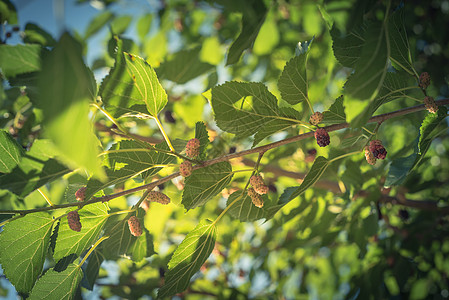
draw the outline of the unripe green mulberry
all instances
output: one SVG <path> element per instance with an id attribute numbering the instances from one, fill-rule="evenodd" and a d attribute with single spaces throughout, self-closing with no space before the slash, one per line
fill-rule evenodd
<path id="1" fill-rule="evenodd" d="M 316 112 L 310 116 L 309 122 L 313 125 L 318 125 L 323 119 L 323 114 L 320 112 Z"/>
<path id="2" fill-rule="evenodd" d="M 146 199 L 151 202 L 155 202 L 166 205 L 166 204 L 170 203 L 170 199 L 168 196 L 161 192 L 155 191 L 150 191 Z"/>
<path id="3" fill-rule="evenodd" d="M 190 176 L 192 172 L 193 167 L 190 161 L 184 161 L 184 162 L 180 164 L 179 168 L 180 170 L 181 176 L 186 177 Z"/>
<path id="4" fill-rule="evenodd" d="M 132 235 L 137 237 L 141 236 L 143 232 L 140 223 L 139 219 L 135 216 L 131 216 L 128 221 L 129 228 L 130 232 Z"/>
<path id="5" fill-rule="evenodd" d="M 191 158 L 194 158 L 198 156 L 199 154 L 200 143 L 199 139 L 195 138 L 188 140 L 186 147 L 186 155 Z"/>
<path id="6" fill-rule="evenodd" d="M 68 224 L 71 230 L 72 229 L 74 231 L 80 232 L 82 227 L 82 226 L 80 222 L 80 218 L 78 213 L 75 209 L 75 211 L 70 211 L 67 215 Z"/>

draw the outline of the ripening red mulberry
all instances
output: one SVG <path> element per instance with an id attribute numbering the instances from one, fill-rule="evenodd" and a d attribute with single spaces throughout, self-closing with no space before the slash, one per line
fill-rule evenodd
<path id="1" fill-rule="evenodd" d="M 424 103 L 426 108 L 429 112 L 434 114 L 437 113 L 438 109 L 438 107 L 435 102 L 433 98 L 432 97 L 426 96 L 424 99 Z"/>
<path id="2" fill-rule="evenodd" d="M 373 155 L 376 159 L 385 159 L 387 152 L 382 143 L 380 140 L 373 140 L 370 142 L 369 149 L 369 150 Z"/>
<path id="3" fill-rule="evenodd" d="M 191 158 L 194 158 L 198 156 L 199 154 L 200 143 L 199 139 L 195 138 L 188 140 L 186 147 L 186 155 Z"/>
<path id="4" fill-rule="evenodd" d="M 179 167 L 181 175 L 181 176 L 186 177 L 190 176 L 192 172 L 193 167 L 190 161 L 185 161 L 181 163 Z"/>
<path id="5" fill-rule="evenodd" d="M 72 229 L 74 231 L 80 232 L 82 227 L 82 226 L 80 222 L 80 218 L 78 213 L 75 209 L 75 211 L 70 211 L 67 215 L 68 224 L 71 230 Z"/>
<path id="6" fill-rule="evenodd" d="M 166 205 L 166 204 L 170 203 L 170 199 L 168 196 L 161 192 L 155 191 L 150 191 L 146 199 L 151 202 L 155 202 Z"/>
<path id="7" fill-rule="evenodd" d="M 262 177 L 259 175 L 254 175 L 250 178 L 250 182 L 255 191 L 259 194 L 264 194 L 268 193 L 268 188 L 263 181 Z"/>
<path id="8" fill-rule="evenodd" d="M 376 161 L 376 159 L 371 151 L 370 151 L 368 146 L 366 146 L 365 149 L 365 157 L 367 162 L 371 165 L 375 165 Z"/>
<path id="9" fill-rule="evenodd" d="M 132 235 L 137 237 L 141 236 L 143 232 L 140 223 L 139 219 L 135 216 L 131 216 L 128 221 L 129 228 L 130 232 Z"/>
<path id="10" fill-rule="evenodd" d="M 87 188 L 88 187 L 83 187 L 79 188 L 75 193 L 75 196 L 77 201 L 84 201 L 85 197 L 85 192 Z"/>
<path id="11" fill-rule="evenodd" d="M 252 202 L 256 207 L 261 208 L 263 207 L 264 203 L 262 198 L 261 195 L 256 192 L 253 188 L 249 188 L 247 191 L 248 196 L 251 198 Z"/>
<path id="12" fill-rule="evenodd" d="M 330 139 L 329 135 L 325 129 L 323 128 L 318 128 L 315 132 L 314 136 L 315 136 L 317 143 L 320 147 L 324 147 L 330 144 Z"/>
<path id="13" fill-rule="evenodd" d="M 310 116 L 309 121 L 312 125 L 316 125 L 320 123 L 323 119 L 323 114 L 320 112 L 316 112 Z"/>
<path id="14" fill-rule="evenodd" d="M 430 84 L 431 79 L 429 74 L 427 72 L 423 72 L 419 77 L 419 86 L 424 89 L 426 89 Z"/>

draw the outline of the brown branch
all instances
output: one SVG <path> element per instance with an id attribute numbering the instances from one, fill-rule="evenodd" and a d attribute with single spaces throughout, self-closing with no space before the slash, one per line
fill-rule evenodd
<path id="1" fill-rule="evenodd" d="M 442 213 L 447 214 L 449 213 L 449 206 L 438 206 L 438 204 L 436 201 L 418 200 L 411 200 L 405 199 L 405 198 L 388 196 L 384 195 L 379 200 L 380 203 L 389 203 L 395 205 L 400 205 L 412 208 L 420 209 L 421 210 L 434 211 Z"/>
<path id="2" fill-rule="evenodd" d="M 27 210 L 0 210 L 0 214 L 16 214 L 14 213 L 25 214 L 41 211 L 46 211 L 61 208 L 76 206 L 82 207 L 89 204 L 100 202 L 105 202 L 115 198 L 143 190 L 152 189 L 157 186 L 181 175 L 180 172 L 176 172 L 159 180 L 141 186 L 117 193 L 97 198 L 93 198 L 85 202 L 79 203 L 69 203 L 65 204 Z M 278 147 L 284 145 L 302 140 L 314 136 L 314 132 L 309 132 L 292 137 L 265 145 L 250 149 L 222 156 L 206 161 L 194 166 L 193 170 L 203 168 L 218 163 L 245 156 L 251 154 L 264 152 Z M 396 117 L 420 111 L 425 110 L 425 104 L 420 105 L 391 112 L 372 117 L 366 123 L 378 123 Z M 342 123 L 323 127 L 328 132 L 334 131 L 350 127 L 348 123 Z M 435 101 L 438 106 L 440 106 L 449 104 L 449 100 L 448 98 Z"/>

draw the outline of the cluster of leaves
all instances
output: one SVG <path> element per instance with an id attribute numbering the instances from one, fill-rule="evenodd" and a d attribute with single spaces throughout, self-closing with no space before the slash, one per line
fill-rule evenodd
<path id="1" fill-rule="evenodd" d="M 95 17 L 83 36 L 65 33 L 56 40 L 32 23 L 24 29 L 24 45 L 0 44 L 0 67 L 4 80 L 1 92 L 2 125 L 6 130 L 0 131 L 0 200 L 1 218 L 0 261 L 4 274 L 20 294 L 34 298 L 71 298 L 83 288 L 92 290 L 99 277 L 105 277 L 104 260 L 115 260 L 122 268 L 118 284 L 104 284 L 103 294 L 129 298 L 149 295 L 161 298 L 188 292 L 232 298 L 276 294 L 291 298 L 307 293 L 322 298 L 342 297 L 378 298 L 403 294 L 417 299 L 446 291 L 449 254 L 447 207 L 439 209 L 437 203 L 448 199 L 447 189 L 430 188 L 447 181 L 448 160 L 437 156 L 448 149 L 446 106 L 440 106 L 437 114 L 402 115 L 400 123 L 371 124 L 375 112 L 390 112 L 413 106 L 436 89 L 420 89 L 403 18 L 404 8 L 358 0 L 354 8 L 364 12 L 363 18 L 346 21 L 329 4 L 245 1 L 217 1 L 213 3 L 177 2 L 159 12 L 160 31 L 147 39 L 154 15 L 144 15 L 137 21 L 138 44 L 122 36 L 131 23 L 130 16 L 116 16 L 108 9 Z M 109 23 L 111 33 L 107 41 L 107 52 L 89 68 L 82 58 L 89 39 Z M 250 175 L 261 172 L 271 188 L 261 208 L 255 207 L 247 193 Z M 379 162 L 373 167 L 364 162 L 363 147 L 376 137 L 384 140 L 389 154 L 388 162 Z M 331 146 L 310 153 L 305 150 L 317 147 L 312 134 L 320 126 L 330 131 L 349 128 L 331 136 Z M 173 200 L 169 206 L 152 203 L 147 211 L 139 207 L 151 189 L 164 190 Z M 188 49 L 168 54 L 167 37 L 174 30 L 184 37 Z M 186 157 L 184 147 L 192 135 L 200 141 L 200 152 L 197 158 Z M 79 212 L 82 228 L 78 233 L 70 229 L 66 213 L 74 210 Z M 178 164 L 186 159 L 196 165 L 191 175 L 179 181 Z M 144 233 L 137 238 L 129 232 L 127 220 L 134 215 L 138 217 Z M 9 1 L 1 1 L 1 8 L 6 22 L 16 23 L 15 10 Z M 395 202 L 434 209 L 436 213 L 398 211 Z M 279 33 L 301 24 L 309 40 L 296 44 L 300 37 Z M 322 123 L 314 127 L 307 120 L 316 109 L 324 110 Z M 203 96 L 189 92 L 189 83 L 199 81 L 204 85 Z M 252 70 L 265 63 L 263 82 L 251 82 L 258 72 Z M 225 64 L 235 80 L 218 83 Z M 108 75 L 99 83 L 92 72 L 108 66 Z M 75 202 L 75 190 L 85 185 L 85 201 Z M 214 34 L 200 34 L 203 24 L 213 27 Z M 226 156 L 230 143 L 243 151 Z M 258 158 L 256 162 L 246 158 L 236 164 L 230 159 L 245 156 Z M 206 98 L 213 112 L 203 119 Z M 224 61 L 223 44 L 233 39 Z M 238 12 L 241 16 L 241 32 L 235 37 L 239 23 Z M 440 147 L 430 147 L 437 136 Z M 342 76 L 343 89 L 335 83 Z M 335 101 L 320 101 L 323 95 Z M 139 198 L 131 194 L 144 190 Z M 321 176 L 332 180 L 319 182 Z M 184 87 L 180 93 L 174 85 Z"/>

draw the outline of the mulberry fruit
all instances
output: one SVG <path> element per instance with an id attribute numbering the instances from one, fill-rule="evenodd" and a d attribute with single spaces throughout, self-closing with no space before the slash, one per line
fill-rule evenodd
<path id="1" fill-rule="evenodd" d="M 88 187 L 83 187 L 79 188 L 75 193 L 75 196 L 77 201 L 84 201 L 85 197 L 85 192 L 87 188 Z"/>
<path id="2" fill-rule="evenodd" d="M 323 128 L 318 128 L 315 132 L 314 136 L 315 136 L 317 143 L 320 147 L 324 147 L 330 144 L 330 139 L 329 135 L 325 129 Z"/>
<path id="3" fill-rule="evenodd" d="M 368 146 L 366 146 L 365 149 L 365 157 L 367 162 L 371 165 L 375 165 L 376 161 L 376 159 L 371 151 L 370 151 Z"/>
<path id="4" fill-rule="evenodd" d="M 323 114 L 320 112 L 315 112 L 315 113 L 311 115 L 309 120 L 310 124 L 315 125 L 319 124 L 323 119 Z"/>
<path id="5" fill-rule="evenodd" d="M 419 85 L 422 89 L 426 89 L 430 84 L 431 79 L 429 74 L 427 72 L 423 72 L 419 77 Z"/>
<path id="6" fill-rule="evenodd" d="M 429 112 L 434 114 L 437 113 L 438 109 L 438 107 L 435 102 L 433 98 L 428 96 L 424 98 L 424 103 L 426 108 Z"/>
<path id="7" fill-rule="evenodd" d="M 264 194 L 268 193 L 268 188 L 263 181 L 262 177 L 259 175 L 254 175 L 250 178 L 250 182 L 255 192 L 259 194 Z"/>
<path id="8" fill-rule="evenodd" d="M 385 159 L 387 152 L 382 143 L 380 140 L 372 140 L 370 143 L 369 147 L 369 151 L 373 154 L 374 158 L 379 159 Z"/>
<path id="9" fill-rule="evenodd" d="M 155 202 L 166 205 L 166 204 L 170 203 L 170 198 L 166 195 L 163 193 L 156 191 L 152 191 L 148 193 L 147 200 L 151 202 Z"/>
<path id="10" fill-rule="evenodd" d="M 191 162 L 187 161 L 183 161 L 185 162 L 181 163 L 179 167 L 181 175 L 184 177 L 186 177 L 190 176 L 192 172 L 192 167 L 193 169 Z"/>
<path id="11" fill-rule="evenodd" d="M 80 232 L 82 227 L 82 226 L 80 222 L 80 218 L 78 213 L 75 209 L 75 211 L 70 211 L 67 215 L 68 224 L 71 230 L 72 229 L 74 231 Z"/>
<path id="12" fill-rule="evenodd" d="M 186 155 L 191 158 L 194 158 L 198 156 L 199 154 L 200 143 L 199 139 L 195 138 L 188 140 L 186 147 Z"/>
<path id="13" fill-rule="evenodd" d="M 261 208 L 263 207 L 264 203 L 262 198 L 261 195 L 256 192 L 253 188 L 249 188 L 247 191 L 248 196 L 251 198 L 252 202 L 256 207 Z"/>
<path id="14" fill-rule="evenodd" d="M 131 216 L 128 221 L 129 228 L 130 232 L 132 235 L 137 237 L 141 236 L 143 232 L 141 227 L 140 222 L 136 216 Z"/>

